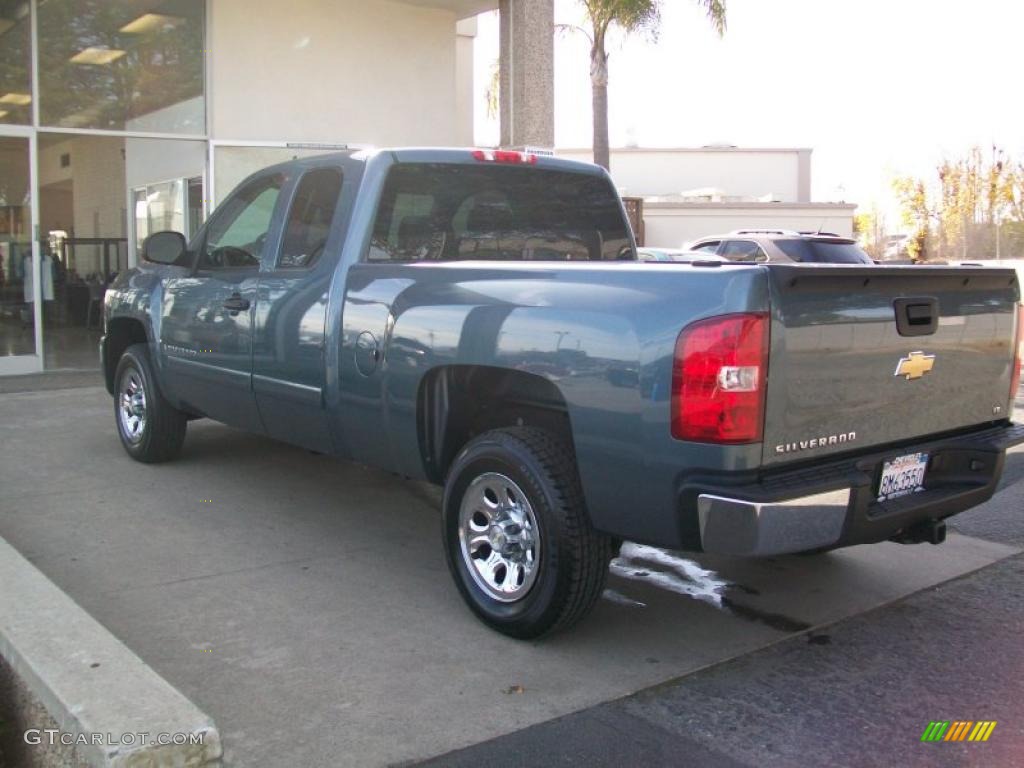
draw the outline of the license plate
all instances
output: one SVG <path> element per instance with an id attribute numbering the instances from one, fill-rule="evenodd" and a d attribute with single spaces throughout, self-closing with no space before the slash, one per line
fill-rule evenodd
<path id="1" fill-rule="evenodd" d="M 878 490 L 878 501 L 883 502 L 924 490 L 923 483 L 928 461 L 928 453 L 916 453 L 900 456 L 884 463 Z"/>

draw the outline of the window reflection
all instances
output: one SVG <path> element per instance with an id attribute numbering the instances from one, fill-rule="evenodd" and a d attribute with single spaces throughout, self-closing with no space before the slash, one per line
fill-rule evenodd
<path id="1" fill-rule="evenodd" d="M 141 3 L 136 0 L 42 0 L 38 9 L 40 80 L 40 120 L 43 125 L 94 129 L 192 133 L 205 133 L 204 80 L 204 45 L 205 5 L 203 0 L 175 0 Z"/>
<path id="2" fill-rule="evenodd" d="M 0 124 L 31 124 L 32 111 L 30 6 L 28 0 L 0 0 Z"/>

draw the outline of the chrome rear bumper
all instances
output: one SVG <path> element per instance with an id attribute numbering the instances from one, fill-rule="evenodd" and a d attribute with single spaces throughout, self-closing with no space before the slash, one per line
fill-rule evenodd
<path id="1" fill-rule="evenodd" d="M 703 551 L 730 555 L 757 556 L 784 554 L 828 547 L 839 541 L 850 504 L 851 488 L 837 490 L 773 502 L 753 502 L 709 494 L 701 494 L 698 498 L 698 516 Z"/>

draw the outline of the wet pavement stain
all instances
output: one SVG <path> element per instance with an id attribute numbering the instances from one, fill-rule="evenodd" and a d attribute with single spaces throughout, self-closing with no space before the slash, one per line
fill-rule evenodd
<path id="1" fill-rule="evenodd" d="M 642 602 L 629 597 L 611 588 L 606 588 L 601 597 L 607 600 L 614 603 L 626 606 L 642 608 L 647 608 L 646 604 Z"/>
<path id="2" fill-rule="evenodd" d="M 722 605 L 735 615 L 741 618 L 760 623 L 782 632 L 789 633 L 798 633 L 810 629 L 813 625 L 779 614 L 760 610 L 747 605 L 737 603 L 727 597 L 722 597 Z"/>

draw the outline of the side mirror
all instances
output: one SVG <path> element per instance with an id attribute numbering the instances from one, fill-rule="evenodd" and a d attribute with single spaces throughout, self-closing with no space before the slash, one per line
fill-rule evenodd
<path id="1" fill-rule="evenodd" d="M 183 234 L 173 231 L 161 231 L 148 236 L 143 243 L 142 256 L 147 262 L 166 265 L 173 265 L 179 262 L 186 253 L 187 243 Z"/>

